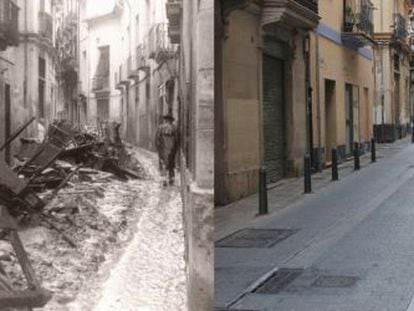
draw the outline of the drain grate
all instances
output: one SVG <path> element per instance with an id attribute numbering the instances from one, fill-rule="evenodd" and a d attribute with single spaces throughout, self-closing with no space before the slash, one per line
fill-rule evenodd
<path id="1" fill-rule="evenodd" d="M 298 231 L 299 230 L 293 229 L 244 229 L 228 236 L 217 242 L 216 246 L 219 247 L 242 248 L 267 248 L 271 247 L 280 242 L 286 239 Z"/>
<path id="2" fill-rule="evenodd" d="M 319 277 L 312 283 L 313 288 L 314 287 L 336 288 L 346 288 L 354 286 L 359 279 L 359 278 L 355 276 L 323 275 Z"/>
<path id="3" fill-rule="evenodd" d="M 277 270 L 274 274 L 258 287 L 253 291 L 254 293 L 265 294 L 277 294 L 284 289 L 295 280 L 298 276 L 302 274 L 303 269 L 294 269 L 282 268 Z"/>

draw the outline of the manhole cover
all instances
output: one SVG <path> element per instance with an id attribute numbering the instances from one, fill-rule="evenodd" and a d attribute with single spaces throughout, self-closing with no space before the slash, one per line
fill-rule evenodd
<path id="1" fill-rule="evenodd" d="M 299 230 L 293 229 L 244 229 L 224 238 L 217 242 L 216 246 L 219 247 L 247 248 L 266 248 L 271 247 L 278 243 L 287 238 Z"/>
<path id="2" fill-rule="evenodd" d="M 317 287 L 337 288 L 335 287 L 342 288 L 351 287 L 355 285 L 355 284 L 359 279 L 358 277 L 352 276 L 338 276 L 328 275 L 324 275 L 319 277 L 312 283 L 312 286 Z"/>
<path id="3" fill-rule="evenodd" d="M 303 271 L 303 269 L 294 269 L 280 268 L 269 278 L 257 288 L 252 292 L 262 294 L 277 294 L 284 289 L 298 277 Z"/>

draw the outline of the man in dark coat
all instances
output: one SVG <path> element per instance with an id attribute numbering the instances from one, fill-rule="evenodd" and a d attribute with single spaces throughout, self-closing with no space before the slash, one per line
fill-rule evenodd
<path id="1" fill-rule="evenodd" d="M 178 148 L 178 132 L 177 128 L 174 123 L 174 118 L 170 115 L 165 115 L 163 118 L 163 121 L 159 126 L 156 133 L 156 147 L 158 152 L 159 160 L 159 165 L 161 174 L 164 179 L 163 181 L 163 185 L 166 186 L 168 182 L 171 186 L 174 182 L 175 159 Z M 166 176 L 168 171 L 168 177 Z"/>

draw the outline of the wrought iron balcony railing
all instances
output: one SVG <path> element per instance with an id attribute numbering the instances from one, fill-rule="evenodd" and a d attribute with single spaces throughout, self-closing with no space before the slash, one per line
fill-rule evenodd
<path id="1" fill-rule="evenodd" d="M 39 34 L 43 37 L 49 39 L 51 42 L 53 39 L 53 20 L 51 15 L 45 12 L 39 12 Z"/>
<path id="2" fill-rule="evenodd" d="M 408 36 L 407 21 L 401 14 L 397 13 L 398 14 L 394 14 L 394 30 L 393 32 L 394 38 L 398 40 L 399 39 L 405 40 L 407 37 Z"/>
<path id="3" fill-rule="evenodd" d="M 350 45 L 358 48 L 373 42 L 373 38 L 372 40 L 374 30 L 373 21 L 373 4 L 368 0 L 345 0 L 344 13 L 342 32 L 342 38 L 344 42 Z"/>
<path id="4" fill-rule="evenodd" d="M 17 46 L 19 43 L 18 20 L 19 16 L 19 9 L 13 1 L 9 0 L 1 0 L 0 3 L 0 51 L 5 49 L 9 46 Z"/>
<path id="5" fill-rule="evenodd" d="M 317 14 L 318 14 L 318 0 L 293 0 L 296 2 L 310 10 Z"/>
<path id="6" fill-rule="evenodd" d="M 136 53 L 136 62 L 137 70 L 144 70 L 148 67 L 148 63 L 147 58 L 148 60 L 147 50 L 145 44 L 140 44 L 137 46 Z"/>
<path id="7" fill-rule="evenodd" d="M 361 0 L 355 8 L 349 4 L 353 3 L 351 0 L 347 0 L 344 12 L 343 32 L 360 32 L 364 33 L 372 38 L 373 32 L 373 5 L 368 1 Z"/>
<path id="8" fill-rule="evenodd" d="M 168 34 L 168 23 L 159 23 L 154 25 L 151 29 L 149 33 L 149 53 L 148 58 L 155 59 L 157 63 L 159 63 L 169 58 L 173 55 L 174 51 L 173 45 L 170 42 Z"/>

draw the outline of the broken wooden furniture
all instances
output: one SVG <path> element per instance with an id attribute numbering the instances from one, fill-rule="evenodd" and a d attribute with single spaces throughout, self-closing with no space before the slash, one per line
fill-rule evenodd
<path id="1" fill-rule="evenodd" d="M 10 215 L 4 206 L 0 206 L 0 230 L 6 233 L 21 267 L 28 285 L 26 290 L 14 290 L 9 286 L 0 292 L 0 306 L 3 308 L 13 307 L 11 308 L 20 308 L 24 307 L 33 308 L 39 308 L 45 306 L 47 302 L 51 299 L 52 295 L 50 292 L 42 288 L 35 274 L 23 245 L 17 232 L 18 227 L 16 222 Z"/>

